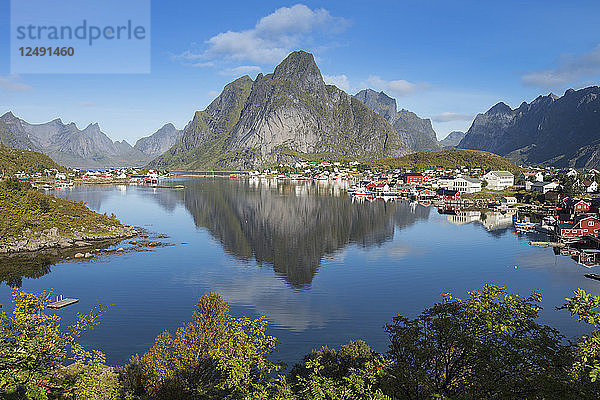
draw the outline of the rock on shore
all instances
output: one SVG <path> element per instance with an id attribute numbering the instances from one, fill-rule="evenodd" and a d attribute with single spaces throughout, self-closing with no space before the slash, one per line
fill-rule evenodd
<path id="1" fill-rule="evenodd" d="M 91 234 L 77 233 L 69 237 L 60 235 L 58 228 L 54 227 L 50 229 L 45 230 L 40 233 L 33 233 L 28 230 L 21 237 L 0 246 L 0 256 L 14 253 L 38 251 L 48 249 L 62 248 L 91 247 L 93 242 L 103 241 L 112 239 L 129 238 L 136 236 L 137 232 L 133 226 L 125 226 L 121 228 L 115 227 L 110 227 L 110 233 L 106 234 Z"/>

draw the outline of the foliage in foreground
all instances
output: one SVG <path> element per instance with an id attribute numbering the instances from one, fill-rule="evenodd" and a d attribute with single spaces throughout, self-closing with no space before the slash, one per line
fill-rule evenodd
<path id="1" fill-rule="evenodd" d="M 472 291 L 464 301 L 445 293 L 442 300 L 412 320 L 398 314 L 385 328 L 389 336 L 389 351 L 379 355 L 361 340 L 352 341 L 338 350 L 324 347 L 307 355 L 285 375 L 275 374 L 279 367 L 268 359 L 276 349 L 276 339 L 265 334 L 265 319 L 234 318 L 229 313 L 227 303 L 216 293 L 207 293 L 200 298 L 191 321 L 173 334 L 165 332 L 158 336 L 153 347 L 141 356 L 135 356 L 118 374 L 105 365 L 103 353 L 85 351 L 76 341 L 82 331 L 96 325 L 104 309 L 99 308 L 84 316 L 80 315 L 77 323 L 63 331 L 59 327 L 59 317 L 44 312 L 50 294 L 35 295 L 14 291 L 15 310 L 11 317 L 3 314 L 0 326 L 0 389 L 6 399 L 336 399 L 592 399 L 600 396 L 597 380 L 600 370 L 600 334 L 597 329 L 574 346 L 564 343 L 563 337 L 554 329 L 537 322 L 541 297 L 536 291 L 527 297 L 507 293 L 504 288 L 488 285 L 480 291 Z M 578 290 L 562 307 L 596 328 L 600 320 L 600 298 Z M 62 367 L 67 360 L 75 361 L 71 368 Z"/>
<path id="2" fill-rule="evenodd" d="M 108 368 L 104 363 L 104 355 L 98 351 L 88 352 L 77 341 L 81 333 L 97 326 L 105 308 L 99 306 L 86 315 L 78 314 L 77 323 L 61 329 L 59 316 L 46 313 L 46 306 L 50 303 L 51 292 L 36 295 L 13 290 L 12 294 L 15 307 L 10 316 L 3 312 L 0 316 L 0 389 L 4 399 L 117 399 L 118 381 L 115 376 L 107 373 Z M 72 362 L 71 368 L 64 368 L 65 362 Z"/>

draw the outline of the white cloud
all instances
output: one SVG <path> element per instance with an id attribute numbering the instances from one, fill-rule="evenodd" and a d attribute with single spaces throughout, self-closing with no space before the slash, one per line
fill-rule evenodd
<path id="1" fill-rule="evenodd" d="M 196 52 L 188 50 L 174 57 L 188 61 L 193 60 L 221 60 L 241 62 L 248 61 L 259 64 L 276 63 L 280 61 L 294 49 L 305 46 L 314 41 L 316 35 L 337 33 L 344 30 L 349 24 L 346 19 L 332 16 L 325 8 L 312 9 L 303 4 L 297 4 L 290 7 L 281 7 L 258 21 L 252 29 L 237 31 L 222 32 L 212 37 L 205 42 L 208 48 L 203 51 Z"/>
<path id="2" fill-rule="evenodd" d="M 210 98 L 214 98 L 218 96 L 221 93 L 215 90 L 210 90 L 207 94 Z"/>
<path id="3" fill-rule="evenodd" d="M 524 85 L 537 87 L 545 89 L 560 88 L 577 83 L 582 80 L 590 78 L 594 78 L 600 75 L 600 44 L 590 51 L 590 52 L 578 55 L 564 55 L 559 58 L 557 68 L 535 71 L 531 71 L 520 78 Z"/>
<path id="4" fill-rule="evenodd" d="M 253 74 L 261 72 L 261 68 L 259 66 L 251 65 L 242 65 L 240 66 L 226 69 L 222 71 L 221 72 L 222 75 L 235 76 L 245 75 L 249 74 Z"/>
<path id="5" fill-rule="evenodd" d="M 33 89 L 32 87 L 26 84 L 19 82 L 19 75 L 10 75 L 8 76 L 0 76 L 0 88 L 4 89 L 8 91 L 17 92 L 21 92 L 28 91 Z"/>
<path id="6" fill-rule="evenodd" d="M 323 80 L 324 80 L 326 84 L 334 85 L 343 90 L 347 92 L 349 92 L 350 88 L 349 80 L 348 80 L 347 76 L 343 74 L 341 75 L 327 75 L 323 74 Z"/>
<path id="7" fill-rule="evenodd" d="M 461 121 L 468 121 L 473 119 L 474 117 L 473 115 L 456 113 L 450 112 L 445 112 L 438 114 L 431 117 L 432 120 L 436 122 L 440 122 Z"/>
<path id="8" fill-rule="evenodd" d="M 405 96 L 426 88 L 430 86 L 425 83 L 414 83 L 404 80 L 395 80 L 389 81 L 383 80 L 380 76 L 372 75 L 367 78 L 367 84 L 362 86 L 368 86 L 378 91 L 383 91 L 389 94 L 393 94 L 397 96 Z"/>

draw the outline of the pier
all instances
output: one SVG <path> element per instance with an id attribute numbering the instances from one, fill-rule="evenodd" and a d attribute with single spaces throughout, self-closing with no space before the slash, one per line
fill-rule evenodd
<path id="1" fill-rule="evenodd" d="M 546 247 L 556 247 L 560 248 L 565 247 L 565 243 L 555 242 L 535 242 L 533 241 L 529 243 L 531 245 L 529 246 Z"/>
<path id="2" fill-rule="evenodd" d="M 48 304 L 47 308 L 56 309 L 58 309 L 63 308 L 76 303 L 80 300 L 79 299 L 67 298 L 54 302 L 49 304 Z"/>

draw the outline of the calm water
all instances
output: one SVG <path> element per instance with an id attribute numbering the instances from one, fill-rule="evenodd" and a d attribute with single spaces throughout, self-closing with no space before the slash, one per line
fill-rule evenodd
<path id="1" fill-rule="evenodd" d="M 150 347 L 155 336 L 163 330 L 173 330 L 190 319 L 196 300 L 206 291 L 217 291 L 226 298 L 234 315 L 253 317 L 265 315 L 269 322 L 268 332 L 280 340 L 278 359 L 293 362 L 320 345 L 336 346 L 361 337 L 379 351 L 385 351 L 387 346 L 383 325 L 398 313 L 413 316 L 440 299 L 440 292 L 451 292 L 460 297 L 486 283 L 502 285 L 523 295 L 539 289 L 544 297 L 543 320 L 558 328 L 569 337 L 581 334 L 584 328 L 569 317 L 568 312 L 554 310 L 578 286 L 599 295 L 600 284 L 582 277 L 588 269 L 563 256 L 555 256 L 551 249 L 529 247 L 528 243 L 533 237 L 517 236 L 510 226 L 510 218 L 489 213 L 482 221 L 476 214 L 457 217 L 439 214 L 436 209 L 405 201 L 389 202 L 352 202 L 341 186 L 311 183 L 297 185 L 272 181 L 231 181 L 224 179 L 183 179 L 174 183 L 186 185 L 184 189 L 178 190 L 129 186 L 79 187 L 56 194 L 74 200 L 84 200 L 91 209 L 104 213 L 114 213 L 123 221 L 169 237 L 159 240 L 175 246 L 155 248 L 150 251 L 101 256 L 90 262 L 69 261 L 43 267 L 12 265 L 9 272 L 0 270 L 0 303 L 10 303 L 10 285 L 20 285 L 23 290 L 37 291 L 54 288 L 56 294 L 79 298 L 81 302 L 58 312 L 68 321 L 78 312 L 85 312 L 99 302 L 113 305 L 104 317 L 101 326 L 83 337 L 82 342 L 105 351 L 111 364 L 125 363 L 132 353 L 142 353 Z"/>

